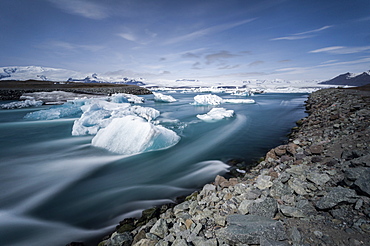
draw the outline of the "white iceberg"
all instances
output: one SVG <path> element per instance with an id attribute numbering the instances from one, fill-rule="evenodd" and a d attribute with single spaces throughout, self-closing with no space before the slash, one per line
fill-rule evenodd
<path id="1" fill-rule="evenodd" d="M 216 95 L 210 94 L 206 94 L 208 95 L 198 95 L 194 97 L 194 105 L 218 105 L 222 103 L 223 101 L 224 100 L 220 97 Z"/>
<path id="2" fill-rule="evenodd" d="M 153 92 L 154 98 L 155 101 L 160 102 L 168 102 L 166 103 L 175 102 L 176 100 L 176 99 L 169 95 L 165 95 L 161 93 L 155 92 Z"/>
<path id="3" fill-rule="evenodd" d="M 144 103 L 144 98 L 135 95 L 123 93 L 118 93 L 116 94 L 112 94 L 110 98 L 112 102 L 119 103 L 130 103 L 139 104 Z"/>
<path id="4" fill-rule="evenodd" d="M 101 129 L 106 127 L 113 119 L 117 118 L 121 118 L 128 115 L 133 115 L 138 116 L 148 121 L 150 121 L 156 118 L 160 115 L 160 112 L 154 108 L 137 106 L 133 106 L 129 103 L 119 103 L 109 102 L 102 100 L 91 100 L 81 107 L 83 113 L 79 119 L 75 120 L 74 124 L 72 128 L 72 135 L 76 136 L 81 135 L 92 135 L 96 134 Z"/>
<path id="5" fill-rule="evenodd" d="M 201 115 L 197 115 L 196 117 L 204 121 L 208 122 L 212 122 L 220 120 L 225 118 L 232 117 L 233 117 L 234 113 L 234 111 L 232 110 L 227 110 L 224 108 L 213 108 L 206 114 Z"/>
<path id="6" fill-rule="evenodd" d="M 30 99 L 32 100 L 26 99 L 28 100 L 12 102 L 4 104 L 1 104 L 0 107 L 3 109 L 12 109 L 21 108 L 34 107 L 38 107 L 42 105 L 43 103 L 42 101 L 38 100 Z"/>
<path id="7" fill-rule="evenodd" d="M 255 100 L 251 99 L 224 99 L 223 102 L 226 103 L 241 104 L 250 104 L 255 103 Z"/>
<path id="8" fill-rule="evenodd" d="M 115 153 L 127 155 L 132 155 L 149 151 L 165 149 L 173 146 L 179 142 L 180 138 L 176 133 L 162 126 L 157 126 L 137 116 L 125 116 L 127 117 L 113 119 L 107 127 L 98 131 L 97 135 L 92 140 L 92 145 L 98 147 L 103 148 Z"/>

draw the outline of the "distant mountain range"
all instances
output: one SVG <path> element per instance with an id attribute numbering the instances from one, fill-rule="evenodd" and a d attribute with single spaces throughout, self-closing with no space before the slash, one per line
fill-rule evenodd
<path id="1" fill-rule="evenodd" d="M 146 84 L 142 81 L 145 79 L 138 79 L 128 78 L 122 75 L 109 76 L 107 75 L 99 75 L 96 73 L 91 74 L 91 75 L 69 70 L 35 66 L 15 66 L 13 67 L 0 67 L 0 80 L 31 80 L 29 79 L 38 80 L 48 81 L 65 82 L 72 82 L 95 83 L 108 83 L 125 84 L 142 86 Z"/>
<path id="2" fill-rule="evenodd" d="M 361 86 L 365 85 L 370 84 L 370 69 L 369 71 L 361 73 L 362 74 L 356 74 L 348 73 L 342 74 L 332 79 L 322 82 L 318 83 L 320 84 L 335 85 L 340 85 L 357 86 Z"/>

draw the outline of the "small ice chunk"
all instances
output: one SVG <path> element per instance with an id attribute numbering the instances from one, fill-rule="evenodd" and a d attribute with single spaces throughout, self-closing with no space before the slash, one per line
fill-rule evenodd
<path id="1" fill-rule="evenodd" d="M 34 107 L 38 107 L 42 105 L 43 103 L 42 101 L 38 100 L 30 99 L 26 99 L 28 100 L 12 102 L 4 104 L 1 104 L 0 107 L 3 109 L 12 109 L 21 108 Z"/>
<path id="2" fill-rule="evenodd" d="M 223 101 L 224 100 L 220 97 L 216 95 L 210 94 L 206 94 L 208 95 L 198 95 L 194 97 L 194 105 L 218 105 L 222 103 Z"/>
<path id="3" fill-rule="evenodd" d="M 240 104 L 244 103 L 246 104 L 250 104 L 255 103 L 255 100 L 251 99 L 224 99 L 223 102 L 226 103 Z"/>
<path id="4" fill-rule="evenodd" d="M 115 153 L 127 155 L 132 155 L 144 152 L 169 148 L 178 143 L 180 138 L 176 133 L 162 126 L 157 126 L 137 116 L 125 116 L 127 117 L 113 119 L 111 123 L 105 128 L 100 130 L 92 140 L 92 145 L 94 146 L 103 148 Z"/>
<path id="5" fill-rule="evenodd" d="M 227 110 L 224 108 L 213 108 L 206 114 L 201 115 L 197 115 L 197 118 L 207 122 L 212 122 L 220 120 L 224 118 L 231 117 L 234 115 L 234 111 L 232 110 Z"/>
<path id="6" fill-rule="evenodd" d="M 169 95 L 165 95 L 161 93 L 155 92 L 153 92 L 154 98 L 155 101 L 160 102 L 168 102 L 166 103 L 175 102 L 176 100 L 176 99 Z"/>

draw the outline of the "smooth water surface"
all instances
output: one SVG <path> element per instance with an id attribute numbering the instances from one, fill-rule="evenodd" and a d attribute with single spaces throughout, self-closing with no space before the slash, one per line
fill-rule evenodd
<path id="1" fill-rule="evenodd" d="M 303 104 L 307 94 L 264 94 L 253 96 L 256 104 L 223 104 L 217 107 L 235 110 L 235 117 L 212 123 L 201 122 L 195 115 L 207 113 L 213 106 L 191 106 L 195 93 L 170 93 L 179 101 L 171 103 L 158 103 L 153 100 L 153 95 L 144 96 L 147 101 L 141 106 L 157 108 L 162 114 L 157 120 L 160 124 L 176 132 L 182 138 L 178 144 L 168 149 L 144 153 L 128 157 L 112 153 L 91 145 L 92 136 L 71 136 L 71 130 L 75 118 L 64 118 L 53 120 L 28 120 L 22 119 L 27 113 L 49 107 L 6 110 L 0 110 L 0 237 L 2 245 L 64 245 L 72 241 L 83 241 L 90 245 L 94 245 L 105 235 L 112 231 L 117 223 L 126 217 L 140 216 L 140 211 L 151 206 L 170 202 L 177 196 L 188 194 L 214 179 L 217 174 L 226 173 L 228 166 L 223 163 L 233 158 L 244 159 L 248 164 L 264 155 L 267 150 L 282 143 L 297 120 L 305 116 Z M 223 94 L 217 94 L 224 98 L 241 98 Z"/>

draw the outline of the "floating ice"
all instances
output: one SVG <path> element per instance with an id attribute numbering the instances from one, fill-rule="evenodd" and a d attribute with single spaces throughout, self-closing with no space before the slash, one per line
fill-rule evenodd
<path id="1" fill-rule="evenodd" d="M 127 103 L 127 102 L 136 104 L 140 104 L 144 102 L 144 98 L 135 95 L 123 93 L 116 93 L 118 94 L 114 94 L 111 96 L 111 100 L 112 102 L 121 103 Z"/>
<path id="2" fill-rule="evenodd" d="M 48 109 L 33 112 L 29 113 L 24 116 L 25 119 L 34 120 L 50 120 L 57 119 L 65 117 L 74 117 L 80 115 L 82 111 L 81 112 L 80 106 L 75 104 L 72 102 L 68 102 L 62 105 L 53 106 Z"/>
<path id="3" fill-rule="evenodd" d="M 38 107 L 42 105 L 43 103 L 42 101 L 31 99 L 32 100 L 26 99 L 28 100 L 12 102 L 4 104 L 1 104 L 0 107 L 3 109 L 10 109 L 21 108 L 34 107 Z"/>
<path id="4" fill-rule="evenodd" d="M 197 118 L 207 122 L 212 122 L 220 120 L 227 117 L 231 117 L 234 115 L 234 111 L 232 110 L 227 110 L 224 108 L 213 108 L 206 114 L 201 115 L 197 115 Z"/>
<path id="5" fill-rule="evenodd" d="M 109 102 L 102 100 L 92 100 L 85 105 L 80 108 L 83 112 L 80 118 L 75 121 L 72 130 L 72 135 L 92 135 L 96 134 L 100 129 L 104 128 L 115 118 L 120 118 L 129 115 L 135 115 L 147 120 L 150 121 L 156 118 L 160 115 L 159 111 L 153 108 L 148 107 L 134 106 L 128 103 L 119 103 Z"/>
<path id="6" fill-rule="evenodd" d="M 216 95 L 210 94 L 206 94 L 208 95 L 198 95 L 194 97 L 194 105 L 218 105 L 222 103 L 223 101 L 224 100 L 220 97 Z"/>
<path id="7" fill-rule="evenodd" d="M 242 103 L 254 103 L 256 102 L 252 99 L 223 99 L 220 97 L 216 95 L 210 94 L 206 95 L 198 95 L 194 97 L 194 105 L 218 105 L 222 103 L 233 103 L 237 104 Z"/>
<path id="8" fill-rule="evenodd" d="M 241 104 L 248 104 L 255 103 L 255 100 L 251 99 L 224 99 L 223 102 L 226 103 Z"/>
<path id="9" fill-rule="evenodd" d="M 92 140 L 92 145 L 94 146 L 103 148 L 115 153 L 127 155 L 132 155 L 144 152 L 168 148 L 171 147 L 179 142 L 180 138 L 176 133 L 162 126 L 156 126 L 137 116 L 124 116 L 126 117 L 113 119 L 107 127 L 98 131 L 97 135 Z"/>
<path id="10" fill-rule="evenodd" d="M 176 99 L 169 95 L 165 95 L 161 93 L 156 92 L 158 93 L 153 92 L 154 96 L 154 100 L 158 102 L 168 102 L 166 103 L 175 102 L 176 100 Z"/>

